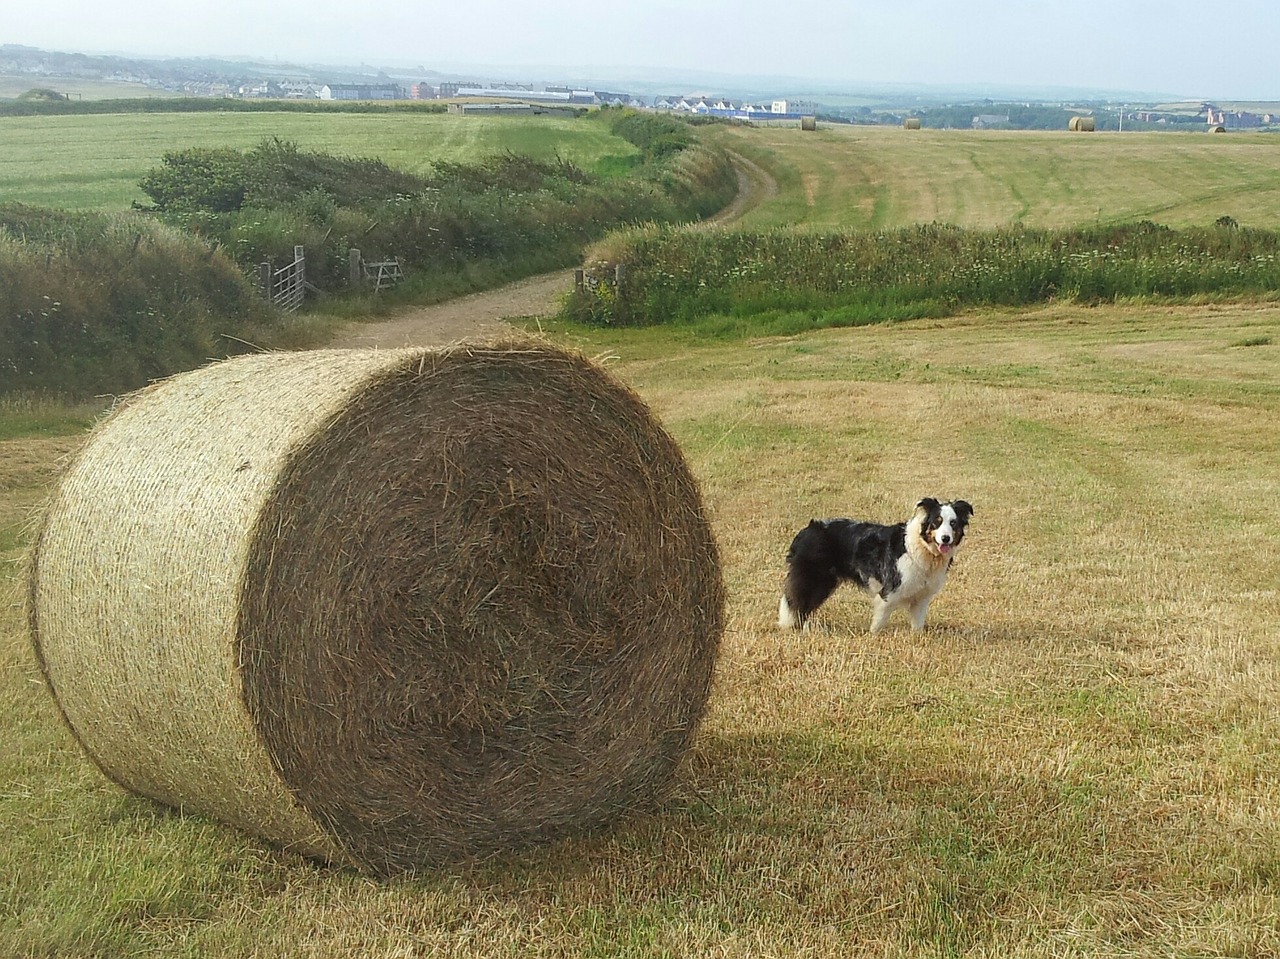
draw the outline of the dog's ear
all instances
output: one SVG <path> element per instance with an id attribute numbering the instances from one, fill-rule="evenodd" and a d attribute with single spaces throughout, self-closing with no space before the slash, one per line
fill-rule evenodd
<path id="1" fill-rule="evenodd" d="M 970 517 L 974 514 L 974 509 L 967 501 L 961 500 L 955 500 L 951 505 L 956 512 L 958 517 L 967 522 Z"/>
<path id="2" fill-rule="evenodd" d="M 917 512 L 921 512 L 930 513 L 939 508 L 940 504 L 937 499 L 931 497 L 927 497 L 918 501 L 915 508 Z"/>

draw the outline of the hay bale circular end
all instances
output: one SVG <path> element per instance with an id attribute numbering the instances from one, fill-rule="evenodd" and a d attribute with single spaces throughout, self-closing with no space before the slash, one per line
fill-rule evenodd
<path id="1" fill-rule="evenodd" d="M 903 128 L 909 130 L 920 130 L 922 127 L 922 123 L 920 118 L 910 117 L 903 120 Z"/>
<path id="2" fill-rule="evenodd" d="M 126 788 L 188 810 L 203 812 L 300 851 L 384 874 L 494 852 L 603 826 L 663 795 L 704 711 L 724 616 L 717 550 L 695 483 L 677 447 L 638 397 L 588 360 L 543 345 L 499 345 L 438 351 L 335 351 L 243 357 L 175 378 L 135 397 L 101 425 L 69 472 L 48 511 L 32 564 L 29 616 L 36 654 L 71 729 L 103 771 Z"/>
<path id="3" fill-rule="evenodd" d="M 816 116 L 812 116 L 806 115 L 801 118 L 801 127 L 802 131 L 811 132 L 816 131 L 817 127 L 817 123 Z"/>

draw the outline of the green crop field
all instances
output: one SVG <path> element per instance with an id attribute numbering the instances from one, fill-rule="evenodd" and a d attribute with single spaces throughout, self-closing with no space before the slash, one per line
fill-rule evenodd
<path id="1" fill-rule="evenodd" d="M 636 147 L 611 134 L 603 124 L 560 118 L 484 117 L 410 113 L 370 114 L 317 112 L 313 113 L 150 113 L 76 116 L 0 117 L 0 194 L 6 200 L 67 209 L 126 210 L 132 202 L 150 202 L 137 183 L 167 152 L 194 147 L 250 148 L 270 136 L 295 142 L 302 148 L 339 155 L 377 157 L 392 166 L 419 173 L 438 160 L 466 161 L 509 150 L 545 160 L 560 156 L 590 171 L 636 154 Z"/>
<path id="2" fill-rule="evenodd" d="M 936 221 L 971 227 L 989 227 L 1017 223 L 1043 228 L 1148 219 L 1172 226 L 1205 225 L 1227 215 L 1244 225 L 1273 228 L 1280 224 L 1280 136 L 1253 134 L 1101 133 L 905 130 L 898 128 L 822 125 L 815 134 L 784 127 L 717 130 L 722 141 L 774 171 L 783 188 L 741 221 L 744 229 L 797 224 L 813 229 L 882 228 Z"/>
<path id="3" fill-rule="evenodd" d="M 1267 301 L 1045 305 L 778 336 L 712 338 L 677 328 L 587 328 L 540 321 L 543 334 L 599 357 L 649 403 L 680 445 L 701 485 L 720 547 L 728 595 L 727 626 L 710 707 L 672 796 L 607 833 L 383 882 L 293 857 L 227 825 L 161 808 L 109 784 L 65 729 L 30 649 L 23 611 L 23 570 L 40 504 L 99 410 L 31 400 L 0 401 L 0 957 L 282 957 L 286 959 L 809 957 L 840 959 L 1183 959 L 1280 956 L 1280 563 L 1274 507 L 1280 492 L 1280 306 Z M 727 129 L 716 131 L 778 178 L 778 194 L 760 193 L 748 225 L 850 226 L 941 219 L 973 226 L 1019 219 L 1044 226 L 1141 216 L 1194 225 L 1226 215 L 1260 226 L 1278 202 L 1265 176 L 1271 139 L 1100 136 Z M 775 624 L 784 553 L 794 531 L 814 516 L 853 515 L 894 522 L 921 496 L 964 497 L 977 508 L 965 545 L 924 631 L 868 634 L 869 604 L 850 589 L 836 594 L 807 633 L 781 632 Z"/>

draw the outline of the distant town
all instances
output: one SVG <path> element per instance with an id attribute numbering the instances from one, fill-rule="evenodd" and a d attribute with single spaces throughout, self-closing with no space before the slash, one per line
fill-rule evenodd
<path id="1" fill-rule="evenodd" d="M 423 78 L 380 70 L 373 76 L 347 69 L 181 58 L 156 60 L 45 51 L 20 45 L 0 44 L 0 76 L 30 78 L 31 85 L 56 91 L 59 81 L 93 82 L 163 95 L 256 100 L 373 101 L 445 101 L 450 111 L 460 113 L 570 113 L 603 105 L 759 122 L 795 122 L 818 117 L 828 122 L 877 124 L 904 123 L 911 127 L 995 129 L 1062 129 L 1069 118 L 1087 114 L 1096 119 L 1095 129 L 1207 129 L 1213 132 L 1280 129 L 1280 103 L 1261 110 L 1207 102 L 1167 104 L 1119 104 L 1105 101 L 1007 102 L 984 99 L 951 104 L 932 98 L 913 107 L 910 96 L 898 95 L 898 102 L 849 104 L 850 97 L 838 97 L 831 103 L 791 96 L 737 97 L 704 93 L 647 93 L 585 88 L 577 85 L 538 84 L 431 75 L 424 69 L 417 71 Z"/>

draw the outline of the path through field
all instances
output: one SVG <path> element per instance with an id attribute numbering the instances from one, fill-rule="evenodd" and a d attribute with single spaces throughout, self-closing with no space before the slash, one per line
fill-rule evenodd
<path id="1" fill-rule="evenodd" d="M 573 271 L 557 271 L 532 277 L 492 290 L 469 295 L 435 305 L 406 308 L 387 320 L 352 324 L 340 332 L 329 345 L 341 348 L 427 346 L 442 346 L 465 339 L 496 334 L 507 328 L 506 318 L 547 316 L 556 311 L 559 298 L 571 288 Z"/>
<path id="2" fill-rule="evenodd" d="M 382 321 L 354 323 L 339 332 L 329 345 L 341 348 L 387 348 L 447 345 L 466 339 L 496 335 L 509 328 L 506 319 L 550 316 L 557 311 L 560 298 L 571 289 L 572 270 L 562 270 L 528 278 L 499 288 L 434 305 L 407 308 Z M 735 152 L 732 158 L 738 174 L 738 194 L 726 208 L 696 226 L 702 228 L 722 227 L 734 222 L 759 203 L 777 194 L 778 184 L 766 170 Z"/>

